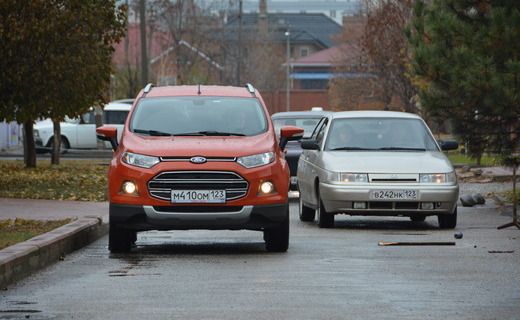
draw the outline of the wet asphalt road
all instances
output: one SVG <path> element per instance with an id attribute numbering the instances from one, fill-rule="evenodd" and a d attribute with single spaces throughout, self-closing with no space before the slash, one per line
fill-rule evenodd
<path id="1" fill-rule="evenodd" d="M 62 261 L 0 292 L 0 319 L 343 319 L 520 319 L 520 231 L 514 229 L 496 230 L 496 226 L 510 221 L 510 217 L 494 208 L 459 208 L 459 230 L 465 234 L 462 240 L 454 240 L 452 231 L 438 230 L 436 218 L 430 217 L 423 223 L 413 223 L 404 218 L 372 218 L 336 216 L 336 228 L 328 230 L 320 229 L 314 224 L 300 222 L 297 217 L 297 203 L 291 203 L 291 246 L 286 254 L 265 253 L 261 232 L 243 231 L 193 231 L 151 232 L 139 235 L 137 247 L 132 254 L 112 255 L 107 252 L 107 236 L 66 258 Z M 379 247 L 377 241 L 456 241 L 456 247 Z"/>

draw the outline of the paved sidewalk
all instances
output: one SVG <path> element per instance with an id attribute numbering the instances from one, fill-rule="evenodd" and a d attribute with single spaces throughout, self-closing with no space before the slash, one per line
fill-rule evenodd
<path id="1" fill-rule="evenodd" d="M 93 217 L 91 216 L 102 217 L 104 222 L 108 222 L 108 202 L 67 201 L 46 200 L 20 199 L 0 198 L 0 219 L 12 219 L 17 218 L 43 220 L 52 220 L 69 218 Z"/>

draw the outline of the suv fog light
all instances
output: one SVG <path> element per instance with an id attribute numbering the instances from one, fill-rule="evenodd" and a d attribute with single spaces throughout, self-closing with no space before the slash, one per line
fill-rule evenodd
<path id="1" fill-rule="evenodd" d="M 264 194 L 268 194 L 273 192 L 274 190 L 274 186 L 272 182 L 268 181 L 264 182 L 260 185 L 260 192 Z"/>
<path id="2" fill-rule="evenodd" d="M 366 202 L 353 202 L 353 209 L 366 209 L 366 206 L 367 208 Z"/>
<path id="3" fill-rule="evenodd" d="M 136 193 L 137 188 L 134 182 L 127 181 L 123 183 L 122 188 L 123 191 L 128 194 L 132 194 Z"/>
<path id="4" fill-rule="evenodd" d="M 426 210 L 433 210 L 434 208 L 434 203 L 428 202 L 423 202 L 425 203 L 421 203 L 421 209 Z"/>

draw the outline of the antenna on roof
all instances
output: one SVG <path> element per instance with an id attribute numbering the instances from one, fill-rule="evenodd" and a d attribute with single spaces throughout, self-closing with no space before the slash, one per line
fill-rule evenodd
<path id="1" fill-rule="evenodd" d="M 251 94 L 255 95 L 255 89 L 253 85 L 249 83 L 248 82 L 245 86 L 249 93 L 251 93 Z"/>
<path id="2" fill-rule="evenodd" d="M 201 94 L 200 83 L 198 85 L 198 92 L 197 92 L 199 96 Z"/>
<path id="3" fill-rule="evenodd" d="M 150 92 L 152 88 L 154 85 L 151 83 L 149 83 L 145 86 L 144 91 L 145 94 Z"/>

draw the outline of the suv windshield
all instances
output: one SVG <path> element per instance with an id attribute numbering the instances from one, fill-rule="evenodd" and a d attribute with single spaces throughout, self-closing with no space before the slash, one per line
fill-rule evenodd
<path id="1" fill-rule="evenodd" d="M 439 151 L 433 138 L 423 122 L 418 119 L 394 118 L 345 118 L 333 120 L 331 127 L 329 131 L 325 149 L 328 150 L 355 150 L 408 151 Z"/>
<path id="2" fill-rule="evenodd" d="M 166 97 L 164 98 L 145 98 L 140 101 L 133 114 L 130 126 L 131 131 L 141 134 L 162 136 L 175 135 L 209 135 L 218 136 L 241 135 L 250 136 L 257 135 L 267 130 L 267 121 L 262 107 L 256 98 L 204 97 Z"/>

